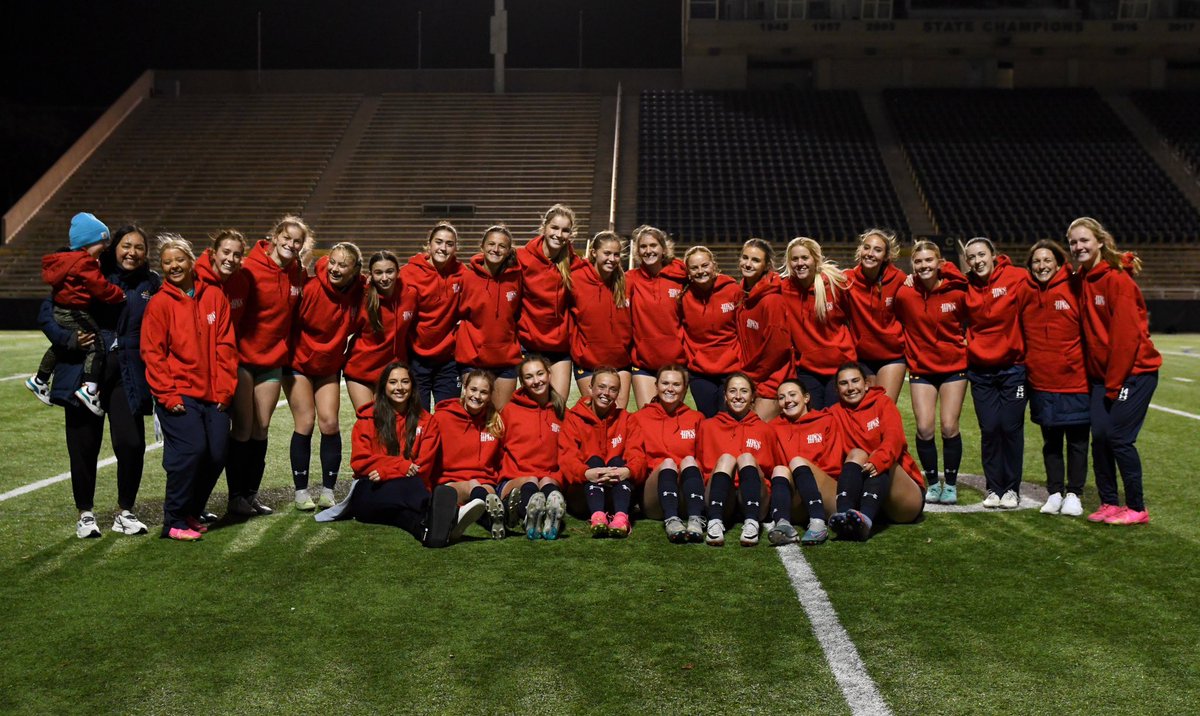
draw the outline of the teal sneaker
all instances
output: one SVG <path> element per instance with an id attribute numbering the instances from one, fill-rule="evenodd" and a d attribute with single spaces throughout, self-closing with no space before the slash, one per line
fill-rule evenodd
<path id="1" fill-rule="evenodd" d="M 951 485 L 947 484 L 942 487 L 940 496 L 938 500 L 939 504 L 945 504 L 950 505 L 957 504 L 957 485 Z"/>
<path id="2" fill-rule="evenodd" d="M 935 504 L 940 502 L 943 491 L 943 487 L 941 482 L 936 482 L 929 486 L 925 496 L 925 502 L 931 504 Z"/>

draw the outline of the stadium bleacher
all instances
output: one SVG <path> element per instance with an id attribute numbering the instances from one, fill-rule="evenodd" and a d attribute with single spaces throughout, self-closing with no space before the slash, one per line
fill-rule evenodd
<path id="1" fill-rule="evenodd" d="M 1136 105 L 1153 123 L 1164 139 L 1180 159 L 1187 164 L 1191 173 L 1200 181 L 1200 122 L 1196 121 L 1200 113 L 1200 91 L 1136 91 L 1130 95 Z"/>

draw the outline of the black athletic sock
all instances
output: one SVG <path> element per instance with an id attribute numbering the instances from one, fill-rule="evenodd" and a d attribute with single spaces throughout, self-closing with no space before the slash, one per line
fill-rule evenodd
<path id="1" fill-rule="evenodd" d="M 757 466 L 745 466 L 739 469 L 739 491 L 741 499 L 744 519 L 758 521 L 761 511 L 761 502 L 762 482 Z"/>
<path id="2" fill-rule="evenodd" d="M 612 488 L 612 494 L 614 513 L 622 513 L 629 514 L 632 497 L 632 484 L 631 480 L 622 480 Z"/>
<path id="3" fill-rule="evenodd" d="M 837 494 L 836 510 L 840 513 L 856 508 L 861 499 L 863 488 L 862 466 L 853 462 L 845 462 L 838 481 L 839 490 Z"/>
<path id="4" fill-rule="evenodd" d="M 927 485 L 932 485 L 938 482 L 938 456 L 936 444 L 932 439 L 928 440 L 916 438 L 916 447 L 918 455 Z"/>
<path id="5" fill-rule="evenodd" d="M 792 474 L 796 490 L 800 496 L 806 508 L 808 519 L 825 519 L 825 509 L 822 495 L 816 483 L 815 477 L 810 467 L 806 465 L 801 465 L 794 470 Z"/>
<path id="6" fill-rule="evenodd" d="M 308 481 L 312 436 L 293 432 L 290 444 L 290 462 L 294 484 L 296 490 L 308 489 Z"/>
<path id="7" fill-rule="evenodd" d="M 342 439 L 340 433 L 326 434 L 322 433 L 319 448 L 322 471 L 322 483 L 323 487 L 331 489 L 335 486 L 338 478 L 342 456 Z"/>
<path id="8" fill-rule="evenodd" d="M 473 488 L 469 495 L 468 502 L 477 499 L 486 500 L 489 493 L 483 486 L 478 486 Z"/>
<path id="9" fill-rule="evenodd" d="M 726 499 L 733 486 L 732 477 L 726 472 L 717 472 L 712 475 L 709 485 L 709 499 L 707 513 L 709 519 L 719 519 L 723 518 Z"/>
<path id="10" fill-rule="evenodd" d="M 605 507 L 606 497 L 603 485 L 592 483 L 587 483 L 585 490 L 585 497 L 589 516 L 597 512 L 605 512 Z"/>
<path id="11" fill-rule="evenodd" d="M 518 510 L 518 517 L 523 521 L 527 514 L 527 508 L 530 498 L 539 491 L 538 490 L 535 482 L 526 482 L 521 485 L 519 493 L 520 499 Z"/>
<path id="12" fill-rule="evenodd" d="M 253 494 L 258 492 L 265 474 L 266 458 L 268 447 L 268 439 L 257 440 L 252 438 L 247 443 L 247 467 L 246 494 Z"/>
<path id="13" fill-rule="evenodd" d="M 943 438 L 943 447 L 945 468 L 944 472 L 946 485 L 956 485 L 958 473 L 961 462 L 963 447 L 961 435 L 957 435 L 951 438 Z"/>
<path id="14" fill-rule="evenodd" d="M 864 481 L 862 498 L 859 510 L 874 523 L 882 503 L 889 494 L 892 479 L 890 471 L 879 474 Z"/>
<path id="15" fill-rule="evenodd" d="M 683 469 L 681 475 L 680 487 L 686 499 L 687 511 L 688 516 L 702 516 L 704 512 L 704 486 L 702 473 L 697 466 L 690 466 Z"/>
<path id="16" fill-rule="evenodd" d="M 791 483 L 784 476 L 776 476 L 771 478 L 770 484 L 772 489 L 770 501 L 771 509 L 771 520 L 776 521 L 783 519 L 790 521 L 791 517 L 791 510 L 792 492 Z"/>
<path id="17" fill-rule="evenodd" d="M 679 497 L 678 492 L 678 474 L 676 470 L 663 468 L 659 472 L 659 498 L 665 520 L 678 516 Z"/>
<path id="18" fill-rule="evenodd" d="M 541 491 L 548 499 L 552 493 L 558 491 L 558 487 L 553 483 L 550 483 L 541 488 Z"/>

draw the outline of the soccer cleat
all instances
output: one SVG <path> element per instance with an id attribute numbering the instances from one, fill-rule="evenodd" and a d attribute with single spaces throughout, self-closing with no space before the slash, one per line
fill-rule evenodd
<path id="1" fill-rule="evenodd" d="M 300 511 L 313 511 L 317 506 L 311 497 L 307 489 L 295 490 L 295 508 Z"/>
<path id="2" fill-rule="evenodd" d="M 1067 493 L 1066 497 L 1064 498 L 1060 512 L 1061 515 L 1076 517 L 1084 514 L 1079 496 L 1072 493 Z"/>
<path id="3" fill-rule="evenodd" d="M 520 499 L 520 488 L 514 488 L 509 491 L 508 495 L 505 499 L 506 527 L 509 531 L 516 531 L 521 525 L 521 521 L 519 515 Z"/>
<path id="4" fill-rule="evenodd" d="M 609 523 L 609 536 L 615 538 L 625 538 L 631 533 L 631 525 L 628 514 L 623 512 L 616 512 Z"/>
<path id="5" fill-rule="evenodd" d="M 1096 523 L 1104 522 L 1109 518 L 1125 510 L 1120 505 L 1102 504 L 1098 509 L 1087 517 L 1088 521 Z"/>
<path id="6" fill-rule="evenodd" d="M 941 504 L 953 505 L 958 503 L 957 492 L 957 485 L 951 485 L 947 484 L 942 487 L 938 503 Z"/>
<path id="7" fill-rule="evenodd" d="M 486 510 L 491 522 L 491 534 L 492 538 L 497 540 L 505 538 L 506 534 L 504 505 L 499 496 L 494 493 L 489 493 L 485 499 Z"/>
<path id="8" fill-rule="evenodd" d="M 81 405 L 97 416 L 102 416 L 106 413 L 101 406 L 98 394 L 89 392 L 85 387 L 81 387 L 74 392 L 74 396 Z"/>
<path id="9" fill-rule="evenodd" d="M 542 535 L 542 526 L 547 506 L 546 496 L 540 491 L 531 496 L 526 507 L 526 514 L 524 522 L 524 527 L 527 538 L 531 540 L 538 540 Z M 510 519 L 516 514 L 510 503 Z"/>
<path id="10" fill-rule="evenodd" d="M 190 529 L 201 534 L 207 533 L 208 527 L 195 518 L 190 516 L 185 518 L 185 521 Z"/>
<path id="11" fill-rule="evenodd" d="M 1148 524 L 1150 520 L 1147 510 L 1137 511 L 1127 508 L 1121 513 L 1115 514 L 1105 520 L 1105 524 L 1116 525 L 1129 525 Z"/>
<path id="12" fill-rule="evenodd" d="M 686 538 L 689 543 L 699 543 L 704 540 L 706 528 L 705 520 L 699 516 L 690 516 L 687 523 Z"/>
<path id="13" fill-rule="evenodd" d="M 197 541 L 202 538 L 202 534 L 189 528 L 170 528 L 165 536 L 173 540 L 180 541 Z"/>
<path id="14" fill-rule="evenodd" d="M 988 491 L 982 503 L 983 508 L 994 509 L 1000 507 L 1001 497 L 995 493 L 990 491 Z"/>
<path id="15" fill-rule="evenodd" d="M 565 498 L 561 492 L 556 490 L 547 497 L 546 506 L 541 532 L 542 538 L 548 540 L 556 540 L 562 524 L 562 519 L 566 512 Z"/>
<path id="16" fill-rule="evenodd" d="M 317 507 L 324 509 L 334 506 L 337 502 L 332 488 L 322 487 L 318 498 L 316 504 Z"/>
<path id="17" fill-rule="evenodd" d="M 820 545 L 828 540 L 829 530 L 824 520 L 816 519 L 810 519 L 807 529 L 800 540 L 802 545 L 809 546 Z"/>
<path id="18" fill-rule="evenodd" d="M 593 538 L 600 538 L 607 537 L 609 532 L 609 523 L 606 514 L 602 511 L 595 511 L 590 518 L 590 528 Z"/>
<path id="19" fill-rule="evenodd" d="M 725 526 L 723 522 L 719 517 L 708 520 L 705 538 L 705 543 L 711 546 L 719 547 L 725 545 Z"/>
<path id="20" fill-rule="evenodd" d="M 41 382 L 35 376 L 28 378 L 25 382 L 25 386 L 42 402 L 48 406 L 52 404 L 50 398 L 50 389 L 49 384 Z"/>
<path id="21" fill-rule="evenodd" d="M 256 515 L 264 516 L 273 514 L 273 509 L 258 500 L 257 496 L 258 492 L 254 492 L 245 498 L 250 507 Z"/>
<path id="22" fill-rule="evenodd" d="M 750 547 L 757 546 L 760 540 L 760 525 L 758 521 L 754 519 L 745 519 L 742 528 L 739 538 L 740 545 L 744 547 Z"/>
<path id="23" fill-rule="evenodd" d="M 664 530 L 670 542 L 678 544 L 687 542 L 687 533 L 683 522 L 678 516 L 667 518 L 664 522 Z"/>
<path id="24" fill-rule="evenodd" d="M 847 540 L 855 538 L 855 531 L 849 523 L 847 513 L 835 513 L 830 518 L 828 522 L 828 527 L 841 539 Z"/>
<path id="25" fill-rule="evenodd" d="M 1054 493 L 1049 495 L 1047 500 L 1039 511 L 1044 514 L 1059 514 L 1064 502 L 1064 498 L 1062 494 L 1058 493 Z"/>
<path id="26" fill-rule="evenodd" d="M 852 538 L 861 541 L 867 541 L 870 537 L 873 525 L 872 520 L 863 513 L 858 510 L 850 509 L 845 515 L 847 523 L 851 531 Z"/>
<path id="27" fill-rule="evenodd" d="M 929 504 L 934 504 L 939 503 L 943 492 L 942 483 L 936 482 L 929 486 L 925 495 L 925 502 Z"/>
<path id="28" fill-rule="evenodd" d="M 449 539 L 452 541 L 461 538 L 467 528 L 478 521 L 486 512 L 486 501 L 476 498 L 457 508 L 457 516 L 454 525 L 449 534 Z M 457 504 L 457 496 L 455 492 L 454 503 Z"/>
<path id="29" fill-rule="evenodd" d="M 1000 499 L 1000 508 L 1008 510 L 1015 509 L 1019 507 L 1020 500 L 1019 495 L 1015 490 L 1007 490 Z"/>
<path id="30" fill-rule="evenodd" d="M 452 486 L 442 485 L 435 488 L 429 502 L 429 511 L 425 520 L 426 530 L 421 541 L 423 545 L 429 548 L 441 548 L 448 545 L 452 531 L 458 526 L 458 517 L 461 513 L 457 504 L 457 494 Z"/>
<path id="31" fill-rule="evenodd" d="M 83 539 L 100 538 L 102 535 L 100 530 L 91 511 L 83 511 L 77 522 L 76 529 L 77 537 Z"/>
<path id="32" fill-rule="evenodd" d="M 786 519 L 780 519 L 775 521 L 768 533 L 768 540 L 771 545 L 776 546 L 781 546 L 793 543 L 797 541 L 799 536 L 794 526 Z"/>
<path id="33" fill-rule="evenodd" d="M 229 500 L 227 512 L 234 515 L 242 517 L 250 517 L 258 514 L 245 496 L 231 496 Z"/>
<path id="34" fill-rule="evenodd" d="M 112 531 L 128 535 L 135 535 L 146 534 L 148 530 L 147 526 L 139 520 L 133 513 L 128 510 L 123 510 L 115 516 L 112 527 Z"/>

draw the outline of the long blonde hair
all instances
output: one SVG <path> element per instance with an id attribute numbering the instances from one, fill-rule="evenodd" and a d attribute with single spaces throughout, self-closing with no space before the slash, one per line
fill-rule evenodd
<path id="1" fill-rule="evenodd" d="M 847 289 L 848 281 L 843 272 L 834 261 L 825 258 L 818 242 L 808 237 L 796 237 L 789 242 L 785 251 L 785 277 L 791 276 L 790 257 L 795 247 L 802 246 L 813 256 L 816 272 L 813 283 L 815 310 L 818 321 L 825 323 L 827 314 L 826 305 L 837 300 L 837 291 Z M 826 296 L 826 280 L 828 284 L 829 295 Z"/>
<path id="2" fill-rule="evenodd" d="M 620 235 L 612 231 L 602 231 L 594 236 L 587 246 L 587 261 L 595 267 L 597 246 L 603 243 L 615 242 L 618 247 L 618 253 L 623 253 L 625 248 L 623 240 Z M 625 307 L 628 303 L 626 296 L 626 284 L 624 271 L 619 260 L 608 283 L 612 291 L 615 305 L 619 308 Z"/>
<path id="3" fill-rule="evenodd" d="M 1068 242 L 1071 231 L 1078 227 L 1089 229 L 1099 241 L 1101 252 L 1101 259 L 1114 268 L 1122 268 L 1134 276 L 1138 275 L 1142 269 L 1142 260 L 1133 252 L 1122 252 L 1117 249 L 1114 237 L 1098 220 L 1090 217 L 1080 217 L 1071 222 L 1066 233 Z"/>
<path id="4" fill-rule="evenodd" d="M 895 233 L 881 228 L 870 228 L 860 234 L 858 246 L 855 253 L 855 263 L 861 261 L 861 252 L 867 240 L 872 237 L 880 238 L 885 244 L 887 248 L 885 259 L 886 263 L 894 263 L 900 254 L 900 249 L 899 242 Z"/>
<path id="5" fill-rule="evenodd" d="M 663 264 L 670 263 L 675 257 L 674 251 L 675 247 L 674 241 L 662 230 L 656 227 L 648 225 L 641 225 L 633 230 L 631 237 L 631 250 L 639 266 L 641 261 L 638 249 L 642 237 L 648 235 L 654 238 L 663 248 Z"/>
<path id="6" fill-rule="evenodd" d="M 567 219 L 573 234 L 576 220 L 575 212 L 568 206 L 561 204 L 555 204 L 547 210 L 543 216 L 540 230 L 543 236 L 550 221 L 556 217 L 563 217 Z M 554 260 L 563 284 L 568 291 L 572 284 L 571 276 L 572 250 L 569 239 L 559 257 Z"/>
<path id="7" fill-rule="evenodd" d="M 472 379 L 483 378 L 489 386 L 489 393 L 494 392 L 496 379 L 494 374 L 488 371 L 480 369 L 472 369 L 462 378 L 462 389 L 459 402 L 465 409 L 466 405 L 466 390 Z M 486 417 L 485 430 L 495 438 L 501 438 L 504 433 L 504 424 L 499 411 L 496 408 L 489 395 L 489 400 L 486 407 Z"/>

